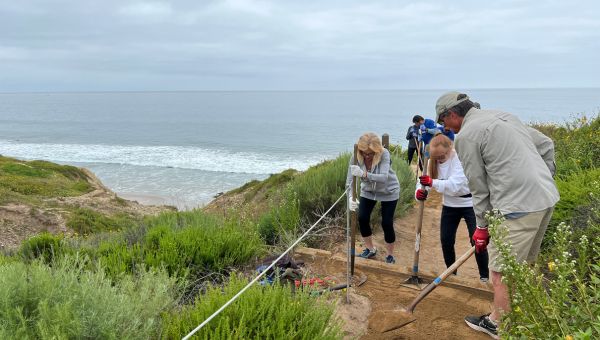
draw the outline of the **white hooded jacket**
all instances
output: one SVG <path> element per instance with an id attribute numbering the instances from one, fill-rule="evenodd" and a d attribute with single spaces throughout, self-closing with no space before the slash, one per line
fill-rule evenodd
<path id="1" fill-rule="evenodd" d="M 433 179 L 432 187 L 437 191 L 443 195 L 443 205 L 450 207 L 472 207 L 473 203 L 468 185 L 468 181 L 464 173 L 464 170 L 456 153 L 453 149 L 448 160 L 443 163 L 438 163 L 438 179 Z M 417 183 L 417 189 L 421 188 L 420 183 Z M 428 191 L 431 188 L 427 187 Z"/>

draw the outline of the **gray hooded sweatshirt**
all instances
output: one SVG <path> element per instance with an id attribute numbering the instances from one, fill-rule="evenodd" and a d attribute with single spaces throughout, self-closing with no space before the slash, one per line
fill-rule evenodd
<path id="1" fill-rule="evenodd" d="M 547 137 L 530 129 L 517 118 L 511 114 L 495 110 L 480 110 L 473 107 L 465 116 L 459 133 L 455 139 L 455 148 L 468 178 L 478 226 L 487 226 L 484 216 L 487 211 L 498 208 L 502 214 L 538 212 L 554 206 L 559 199 L 559 194 L 551 173 L 554 169 L 554 153 L 552 141 Z"/>
<path id="2" fill-rule="evenodd" d="M 361 184 L 360 196 L 369 199 L 379 201 L 391 201 L 398 200 L 399 198 L 400 189 L 399 182 L 395 173 L 391 166 L 391 158 L 388 150 L 384 148 L 379 164 L 375 165 L 371 170 L 371 172 L 367 172 L 367 178 L 362 177 L 360 180 Z M 351 187 L 352 175 L 350 171 L 350 167 L 353 163 L 353 158 L 351 156 L 347 176 L 346 188 Z M 363 171 L 366 171 L 366 167 L 364 163 L 359 165 Z M 352 196 L 352 191 L 350 191 L 348 196 Z"/>

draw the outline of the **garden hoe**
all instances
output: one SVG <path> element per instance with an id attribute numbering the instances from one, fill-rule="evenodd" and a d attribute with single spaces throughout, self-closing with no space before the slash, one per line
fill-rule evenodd
<path id="1" fill-rule="evenodd" d="M 430 293 L 438 286 L 452 273 L 460 267 L 466 260 L 472 256 L 475 251 L 475 247 L 473 246 L 463 255 L 440 275 L 425 287 L 411 303 L 408 307 L 395 310 L 392 310 L 377 312 L 380 316 L 376 316 L 371 319 L 375 320 L 375 324 L 373 324 L 373 328 L 383 333 L 395 330 L 403 327 L 411 323 L 416 320 L 413 314 L 415 307 Z"/>

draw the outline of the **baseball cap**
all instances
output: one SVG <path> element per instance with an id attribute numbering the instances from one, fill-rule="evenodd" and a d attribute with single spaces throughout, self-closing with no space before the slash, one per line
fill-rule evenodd
<path id="1" fill-rule="evenodd" d="M 436 104 L 436 122 L 438 122 L 441 114 L 445 113 L 449 109 L 469 99 L 469 98 L 466 94 L 454 91 L 443 94 L 437 101 Z"/>

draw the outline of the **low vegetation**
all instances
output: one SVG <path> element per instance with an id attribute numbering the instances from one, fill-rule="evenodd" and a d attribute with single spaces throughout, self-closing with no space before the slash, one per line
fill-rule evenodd
<path id="1" fill-rule="evenodd" d="M 331 206 L 344 191 L 350 154 L 343 154 L 300 173 L 292 170 L 273 175 L 264 181 L 254 181 L 219 198 L 241 197 L 241 204 L 223 213 L 210 213 L 205 211 L 169 212 L 153 217 L 139 218 L 125 214 L 108 214 L 84 207 L 71 206 L 66 224 L 79 236 L 40 234 L 24 242 L 18 250 L 0 256 L 0 338 L 182 338 L 248 283 L 246 271 L 271 249 L 285 247 Z M 512 310 L 506 317 L 504 336 L 516 338 L 593 338 L 598 335 L 598 305 L 599 265 L 599 223 L 600 173 L 598 169 L 598 119 L 579 119 L 563 126 L 539 125 L 539 129 L 554 139 L 557 155 L 557 184 L 561 194 L 538 266 L 531 268 L 508 261 L 514 270 L 506 279 L 513 290 Z M 263 286 L 255 285 L 197 334 L 200 339 L 229 338 L 309 338 L 338 339 L 342 336 L 338 322 L 333 317 L 333 306 L 326 296 L 312 297 L 306 292 L 290 293 L 290 288 L 283 285 Z M 25 162 L 0 156 L 0 193 L 2 202 L 39 202 L 46 198 L 80 195 L 90 190 L 85 174 L 76 168 L 44 162 Z M 412 205 L 415 177 L 405 161 L 402 149 L 391 146 L 392 162 L 402 189 L 396 214 L 400 216 Z M 342 198 L 318 234 L 333 230 L 328 236 L 343 235 L 346 198 Z M 322 236 L 305 241 L 310 245 L 318 245 Z"/>
<path id="2" fill-rule="evenodd" d="M 219 317 L 207 325 L 196 334 L 196 339 L 341 339 L 340 325 L 333 318 L 333 311 L 326 297 L 318 299 L 311 296 L 309 291 L 301 291 L 291 296 L 289 286 L 277 285 L 263 286 L 255 285 L 244 293 L 244 297 L 235 302 L 222 312 Z M 167 339 L 179 339 L 195 328 L 210 316 L 216 310 L 236 294 L 247 284 L 247 280 L 242 277 L 233 275 L 223 287 L 210 287 L 203 296 L 198 296 L 194 304 L 184 307 L 165 316 L 162 338 Z"/>
<path id="3" fill-rule="evenodd" d="M 76 167 L 64 165 L 60 165 L 44 161 L 33 161 L 27 162 L 8 157 L 0 156 L 0 204 L 19 202 L 39 202 L 40 199 L 60 196 L 64 197 L 73 196 L 78 196 L 93 190 L 87 179 L 87 175 L 83 171 Z"/>
<path id="4" fill-rule="evenodd" d="M 124 276 L 118 281 L 109 280 L 105 275 L 102 267 L 90 267 L 85 259 L 74 257 L 65 257 L 49 266 L 39 260 L 31 263 L 16 262 L 0 263 L 0 339 L 144 339 L 155 338 L 160 334 L 161 314 L 173 308 L 179 290 L 177 280 L 169 277 L 164 271 L 147 271 L 140 269 L 135 276 Z"/>
<path id="5" fill-rule="evenodd" d="M 66 225 L 77 233 L 83 235 L 100 232 L 109 231 L 113 231 L 133 227 L 139 223 L 135 218 L 125 213 L 118 213 L 113 216 L 108 216 L 91 209 L 85 208 L 75 208 L 71 213 L 66 223 Z"/>
<path id="6" fill-rule="evenodd" d="M 555 143 L 557 170 L 556 178 L 561 198 L 557 204 L 536 265 L 532 267 L 526 264 L 518 263 L 512 255 L 508 246 L 503 240 L 506 232 L 502 227 L 502 219 L 492 218 L 491 229 L 493 241 L 497 243 L 505 269 L 505 280 L 510 290 L 511 302 L 511 311 L 505 315 L 502 324 L 502 338 L 529 338 L 594 339 L 600 336 L 600 269 L 600 156 L 600 115 L 590 119 L 584 116 L 564 125 L 536 125 L 538 129 L 551 137 Z"/>

